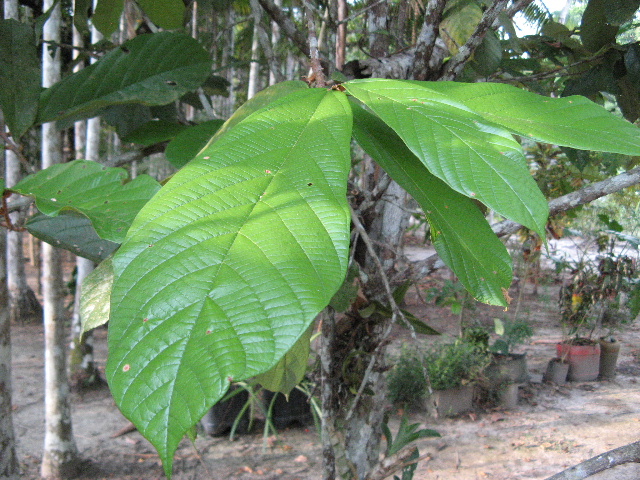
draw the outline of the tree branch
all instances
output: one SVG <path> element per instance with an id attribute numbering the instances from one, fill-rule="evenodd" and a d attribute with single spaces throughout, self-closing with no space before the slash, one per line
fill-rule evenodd
<path id="1" fill-rule="evenodd" d="M 435 47 L 439 32 L 439 28 L 446 2 L 446 0 L 433 0 L 429 2 L 425 12 L 424 21 L 419 35 L 416 42 L 412 77 L 416 80 L 427 80 L 429 73 L 429 63 Z"/>
<path id="2" fill-rule="evenodd" d="M 258 0 L 258 1 L 267 14 L 279 25 L 283 33 L 293 41 L 298 48 L 306 57 L 310 57 L 310 49 L 306 38 L 298 29 L 293 21 L 285 15 L 283 11 L 270 0 Z"/>
<path id="3" fill-rule="evenodd" d="M 496 0 L 491 7 L 486 10 L 474 33 L 450 60 L 445 64 L 443 73 L 438 80 L 454 80 L 462 71 L 465 65 L 478 46 L 481 44 L 487 32 L 491 29 L 494 22 L 498 16 L 506 7 L 509 0 Z"/>
<path id="4" fill-rule="evenodd" d="M 582 480 L 595 474 L 614 467 L 628 463 L 640 463 L 640 440 L 609 451 L 580 463 L 548 478 L 547 480 Z"/>
<path id="5" fill-rule="evenodd" d="M 260 45 L 267 60 L 267 64 L 277 83 L 283 81 L 284 77 L 278 68 L 278 61 L 277 61 L 268 36 L 262 24 L 258 21 L 257 25 L 258 39 Z M 256 11 L 261 8 L 261 7 L 257 0 L 251 0 L 251 5 L 253 10 Z"/>
<path id="6" fill-rule="evenodd" d="M 550 216 L 560 213 L 591 202 L 601 197 L 611 194 L 640 183 L 640 167 L 636 167 L 626 172 L 586 186 L 581 189 L 549 201 Z M 507 220 L 492 226 L 495 233 L 499 236 L 503 236 L 515 232 L 523 226 L 515 222 Z"/>
<path id="7" fill-rule="evenodd" d="M 137 149 L 129 152 L 126 152 L 103 163 L 107 167 L 118 167 L 137 161 L 144 159 L 146 157 L 155 153 L 163 153 L 166 147 L 166 142 L 162 143 L 156 144 L 141 149 Z"/>
<path id="8" fill-rule="evenodd" d="M 549 201 L 550 215 L 554 215 L 591 202 L 599 198 L 635 185 L 640 184 L 640 166 L 618 175 L 589 185 L 581 189 Z M 411 276 L 416 281 L 443 267 L 445 265 L 436 253 L 426 259 L 413 264 Z M 513 233 L 523 226 L 509 219 L 492 226 L 493 231 L 500 237 Z"/>
<path id="9" fill-rule="evenodd" d="M 318 38 L 316 34 L 316 27 L 313 15 L 313 11 L 312 7 L 307 0 L 305 0 L 304 4 L 306 8 L 306 12 L 308 24 L 308 31 L 309 53 L 311 69 L 312 70 L 315 81 L 317 87 L 325 87 L 326 83 L 326 79 L 322 67 L 319 56 Z"/>

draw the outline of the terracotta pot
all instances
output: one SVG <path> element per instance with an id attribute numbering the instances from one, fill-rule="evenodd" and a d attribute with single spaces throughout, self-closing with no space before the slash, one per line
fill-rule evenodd
<path id="1" fill-rule="evenodd" d="M 588 381 L 594 381 L 598 378 L 600 359 L 600 345 L 596 343 L 588 345 L 581 345 L 566 343 L 561 343 L 557 345 L 558 357 L 566 360 L 569 364 L 568 380 L 577 382 Z"/>
<path id="2" fill-rule="evenodd" d="M 443 390 L 437 390 L 433 392 L 433 397 L 436 408 L 436 413 L 438 417 L 455 416 L 468 411 L 472 410 L 473 394 L 473 386 L 469 385 Z"/>
<path id="3" fill-rule="evenodd" d="M 544 381 L 551 382 L 556 384 L 561 385 L 566 383 L 569 369 L 569 363 L 563 361 L 559 358 L 554 358 L 549 361 L 544 377 Z"/>
<path id="4" fill-rule="evenodd" d="M 602 338 L 599 340 L 600 350 L 599 377 L 602 380 L 611 380 L 615 378 L 616 374 L 616 368 L 621 344 L 614 339 L 606 339 Z"/>

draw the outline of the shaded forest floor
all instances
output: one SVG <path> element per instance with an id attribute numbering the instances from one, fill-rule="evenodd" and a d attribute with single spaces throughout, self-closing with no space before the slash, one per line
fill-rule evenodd
<path id="1" fill-rule="evenodd" d="M 539 382 L 547 361 L 555 355 L 555 344 L 561 337 L 556 301 L 558 285 L 540 285 L 539 295 L 532 295 L 528 285 L 519 308 L 519 318 L 530 320 L 536 335 L 521 351 L 527 352 L 528 366 L 533 382 L 520 389 L 520 403 L 512 410 L 484 409 L 453 419 L 434 419 L 421 412 L 412 412 L 412 420 L 441 433 L 442 437 L 418 441 L 421 454 L 430 454 L 430 458 L 420 463 L 414 478 L 418 480 L 541 479 L 592 456 L 639 439 L 640 429 L 640 324 L 626 327 L 620 339 L 622 346 L 616 381 L 579 383 L 556 386 Z M 236 440 L 199 436 L 193 446 L 184 440 L 177 452 L 174 471 L 176 480 L 225 479 L 284 479 L 321 479 L 321 450 L 315 427 L 281 430 L 277 437 L 263 438 L 261 432 L 239 436 Z M 107 388 L 73 396 L 73 428 L 81 455 L 87 461 L 80 479 L 164 479 L 159 459 L 150 444 L 136 432 L 112 438 L 128 422 L 117 410 Z M 38 478 L 44 431 L 42 329 L 40 325 L 15 325 L 12 329 L 14 389 L 14 420 L 24 478 Z M 459 319 L 448 310 L 425 305 L 414 295 L 408 295 L 406 306 L 432 326 L 454 336 L 459 330 Z M 465 314 L 465 320 L 493 325 L 493 318 L 511 315 L 500 308 L 481 306 Z M 106 359 L 106 329 L 97 329 L 96 334 L 97 361 L 103 371 Z M 610 478 L 619 480 L 640 478 L 640 471 L 634 465 L 628 473 L 619 470 Z M 395 346 L 414 341 L 404 329 L 393 333 Z M 398 414 L 392 417 L 392 430 L 398 423 Z M 421 337 L 419 343 L 429 343 L 433 338 Z"/>

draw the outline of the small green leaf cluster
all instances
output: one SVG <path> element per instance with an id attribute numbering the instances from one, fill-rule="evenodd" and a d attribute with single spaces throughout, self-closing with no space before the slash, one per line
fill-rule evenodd
<path id="1" fill-rule="evenodd" d="M 480 378 L 481 374 L 490 362 L 490 354 L 481 351 L 474 345 L 459 341 L 449 344 L 438 344 L 432 347 L 425 355 L 425 359 L 431 387 L 435 390 L 445 390 L 472 383 Z"/>

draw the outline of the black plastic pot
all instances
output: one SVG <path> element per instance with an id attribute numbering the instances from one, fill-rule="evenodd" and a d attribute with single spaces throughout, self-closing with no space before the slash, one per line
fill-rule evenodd
<path id="1" fill-rule="evenodd" d="M 265 412 L 269 410 L 272 400 L 274 401 L 271 413 L 271 420 L 277 429 L 287 428 L 293 426 L 305 426 L 313 422 L 313 417 L 310 404 L 307 395 L 297 389 L 294 389 L 290 392 L 288 400 L 286 396 L 281 393 L 274 394 L 273 392 L 265 391 L 263 395 Z"/>
<path id="2" fill-rule="evenodd" d="M 201 421 L 204 430 L 207 435 L 216 436 L 222 436 L 228 434 L 231 430 L 237 418 L 239 417 L 249 398 L 249 394 L 246 390 L 242 389 L 227 401 L 222 401 L 213 406 L 205 415 Z M 250 408 L 246 408 L 239 420 L 235 432 L 238 433 L 247 433 L 249 428 L 250 420 Z M 232 387 L 231 392 L 240 387 Z"/>

